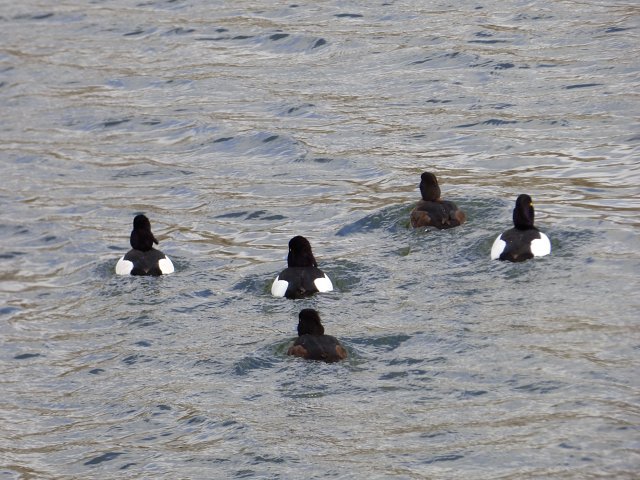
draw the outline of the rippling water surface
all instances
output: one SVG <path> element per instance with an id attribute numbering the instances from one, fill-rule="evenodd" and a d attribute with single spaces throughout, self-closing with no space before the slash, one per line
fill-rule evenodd
<path id="1" fill-rule="evenodd" d="M 640 7 L 633 1 L 388 1 L 270 2 L 269 1 L 0 1 L 0 199 L 0 372 L 0 477 L 21 479 L 100 478 L 503 478 L 636 478 L 640 470 L 639 187 Z M 492 239 L 510 224 L 513 201 L 523 191 L 535 198 L 538 225 L 552 238 L 552 256 L 518 265 L 488 261 Z M 269 282 L 284 265 L 287 240 L 298 233 L 310 238 L 321 267 L 335 280 L 336 291 L 299 302 L 270 297 Z M 114 274 L 115 261 L 127 248 L 133 215 L 147 212 L 163 251 L 173 257 L 177 273 L 163 278 L 118 278 Z M 351 355 L 346 363 L 326 365 L 292 359 L 284 355 L 302 307 L 318 308 L 329 332 L 342 340 Z M 470 219 L 462 228 L 439 232 L 409 230 L 408 214 L 418 197 L 419 174 L 428 169 L 439 175 L 444 195 L 460 204 Z"/>

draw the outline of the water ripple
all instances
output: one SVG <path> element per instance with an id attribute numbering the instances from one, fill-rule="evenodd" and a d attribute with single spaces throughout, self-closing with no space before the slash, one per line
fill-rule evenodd
<path id="1" fill-rule="evenodd" d="M 11 478 L 298 478 L 464 478 L 635 477 L 640 460 L 634 449 L 638 411 L 638 203 L 637 62 L 637 6 L 632 3 L 532 2 L 511 10 L 496 2 L 451 4 L 416 2 L 284 4 L 191 1 L 75 2 L 46 6 L 29 0 L 6 3 L 0 16 L 0 137 L 4 175 L 0 190 L 0 330 L 3 339 L 0 471 Z M 537 225 L 552 238 L 552 256 L 520 265 L 489 261 L 492 240 L 510 225 L 514 199 L 525 191 L 535 199 Z M 271 298 L 269 284 L 284 265 L 288 240 L 299 233 L 309 238 L 320 266 L 332 277 L 336 291 L 298 301 Z M 114 263 L 127 249 L 132 216 L 142 211 L 150 217 L 161 249 L 173 259 L 177 272 L 162 278 L 116 277 Z M 418 198 L 419 174 L 427 169 L 437 173 L 444 194 L 468 212 L 465 226 L 443 232 L 409 229 L 408 216 Z M 328 332 L 343 341 L 350 359 L 335 365 L 288 358 L 300 308 L 317 308 Z"/>

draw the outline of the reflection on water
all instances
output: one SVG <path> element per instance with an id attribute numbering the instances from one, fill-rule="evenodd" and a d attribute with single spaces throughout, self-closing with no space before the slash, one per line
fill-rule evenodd
<path id="1" fill-rule="evenodd" d="M 533 3 L 506 7 L 499 3 L 335 2 L 306 5 L 292 3 L 172 1 L 43 4 L 29 0 L 5 5 L 0 15 L 0 146 L 4 176 L 0 188 L 0 275 L 3 399 L 0 409 L 0 471 L 8 478 L 292 478 L 297 477 L 446 478 L 635 477 L 640 461 L 637 450 L 638 252 L 638 132 L 632 116 L 637 112 L 638 7 L 633 3 Z M 537 223 L 552 239 L 552 256 L 516 265 L 488 261 L 491 243 L 510 223 L 514 199 L 523 191 L 535 198 Z M 300 233 L 310 239 L 320 266 L 334 279 L 335 292 L 286 303 L 269 295 L 270 282 L 284 266 L 288 239 Z M 148 214 L 163 250 L 175 261 L 176 273 L 162 278 L 116 278 L 112 268 L 126 249 L 133 214 Z M 441 232 L 408 229 L 408 215 L 418 196 L 419 174 L 426 169 L 437 173 L 444 194 L 463 208 L 470 219 L 463 227 Z M 349 360 L 330 366 L 286 357 L 301 308 L 318 308 L 327 329 L 349 349 Z"/>

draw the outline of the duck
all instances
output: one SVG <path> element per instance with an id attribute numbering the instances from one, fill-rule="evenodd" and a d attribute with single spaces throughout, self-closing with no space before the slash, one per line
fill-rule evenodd
<path id="1" fill-rule="evenodd" d="M 514 228 L 505 231 L 496 238 L 491 249 L 491 260 L 499 259 L 514 262 L 521 262 L 536 257 L 545 256 L 551 254 L 551 244 L 548 237 L 534 226 L 534 208 L 532 198 L 527 194 L 521 194 L 517 197 L 513 213 L 513 218 Z"/>
<path id="2" fill-rule="evenodd" d="M 130 242 L 132 249 L 119 259 L 116 265 L 115 270 L 117 275 L 158 276 L 165 274 L 169 274 L 174 272 L 174 266 L 170 259 L 162 252 L 154 248 L 152 244 L 158 244 L 158 241 L 152 233 L 149 219 L 143 214 L 134 216 L 133 227 L 130 238 Z"/>
<path id="3" fill-rule="evenodd" d="M 277 297 L 285 297 L 291 299 L 306 297 L 318 292 L 328 292 L 333 290 L 332 282 L 326 274 L 318 268 L 317 263 L 313 255 L 310 243 L 304 236 L 295 236 L 289 241 L 288 245 L 287 268 L 282 271 L 275 279 L 272 285 L 271 294 Z"/>
<path id="4" fill-rule="evenodd" d="M 428 172 L 422 172 L 419 186 L 422 198 L 411 212 L 410 217 L 412 228 L 427 227 L 434 227 L 438 229 L 449 229 L 463 224 L 466 220 L 466 215 L 454 202 L 441 199 L 441 191 L 435 174 Z"/>
<path id="5" fill-rule="evenodd" d="M 287 355 L 299 357 L 309 360 L 318 360 L 331 363 L 346 359 L 348 356 L 347 352 L 338 339 L 330 335 L 324 334 L 324 329 L 318 312 L 315 309 L 307 308 L 300 311 L 297 329 L 298 337 L 287 351 Z"/>

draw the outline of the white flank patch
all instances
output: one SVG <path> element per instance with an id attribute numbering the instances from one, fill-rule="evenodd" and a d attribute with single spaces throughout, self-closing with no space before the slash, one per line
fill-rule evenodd
<path id="1" fill-rule="evenodd" d="M 288 282 L 283 280 L 279 280 L 279 275 L 274 281 L 272 285 L 271 292 L 272 295 L 278 297 L 284 297 L 288 287 Z"/>
<path id="2" fill-rule="evenodd" d="M 543 232 L 539 232 L 541 238 L 532 241 L 530 247 L 531 251 L 535 257 L 544 256 L 551 254 L 551 244 L 549 239 Z"/>
<path id="3" fill-rule="evenodd" d="M 170 257 L 164 256 L 166 257 L 160 260 L 159 259 L 158 265 L 162 274 L 169 274 L 174 272 L 174 268 L 173 264 L 169 258 Z"/>
<path id="4" fill-rule="evenodd" d="M 496 239 L 493 244 L 491 250 L 491 259 L 494 260 L 499 259 L 500 256 L 503 252 L 506 246 L 506 242 L 501 239 L 502 234 L 500 234 Z"/>
<path id="5" fill-rule="evenodd" d="M 314 283 L 319 292 L 328 292 L 333 290 L 333 286 L 331 281 L 326 274 L 325 274 L 323 278 L 318 278 L 314 280 Z"/>
<path id="6" fill-rule="evenodd" d="M 133 268 L 133 263 L 127 260 L 124 260 L 124 256 L 118 260 L 118 261 L 115 268 L 115 271 L 117 275 L 129 275 L 131 272 Z"/>

